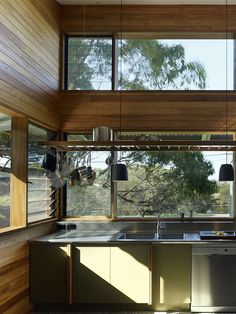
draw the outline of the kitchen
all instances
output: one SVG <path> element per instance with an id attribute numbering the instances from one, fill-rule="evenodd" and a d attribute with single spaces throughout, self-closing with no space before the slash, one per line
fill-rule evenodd
<path id="1" fill-rule="evenodd" d="M 231 51 L 235 30 L 235 3 L 222 1 L 214 4 L 204 1 L 201 5 L 190 0 L 185 3 L 172 2 L 167 5 L 154 1 L 147 5 L 119 1 L 114 5 L 105 4 L 67 5 L 52 0 L 24 1 L 5 0 L 0 3 L 1 38 L 0 119 L 2 144 L 1 167 L 1 212 L 0 313 L 26 313 L 38 307 L 46 311 L 57 307 L 71 310 L 95 308 L 102 310 L 173 311 L 209 311 L 235 311 L 236 302 L 233 298 L 220 300 L 219 291 L 215 290 L 217 297 L 206 300 L 199 294 L 192 294 L 195 290 L 199 291 L 199 282 L 193 282 L 194 270 L 202 261 L 214 270 L 220 263 L 229 269 L 233 265 L 235 220 L 234 183 L 215 183 L 201 174 L 202 185 L 197 185 L 200 171 L 190 173 L 185 161 L 190 159 L 194 170 L 200 165 L 206 166 L 210 174 L 212 166 L 200 158 L 202 152 L 223 154 L 221 164 L 225 161 L 225 149 L 229 161 L 234 160 L 235 106 L 234 89 L 229 78 L 229 92 L 226 88 L 226 60 L 231 66 L 232 54 L 222 54 L 225 44 L 229 39 L 228 51 Z M 214 89 L 206 86 L 204 73 L 199 62 L 194 60 L 189 73 L 192 91 L 184 86 L 187 73 L 182 73 L 182 90 L 171 85 L 170 91 L 163 86 L 154 89 L 155 80 L 148 85 L 142 80 L 142 90 L 121 87 L 138 77 L 136 54 L 125 55 L 127 46 L 137 48 L 138 39 L 159 49 L 168 48 L 167 39 L 176 41 L 180 38 L 197 40 L 198 44 L 219 40 L 223 48 L 215 48 L 218 57 L 215 71 L 223 66 L 221 86 Z M 39 157 L 53 149 L 59 159 L 64 151 L 80 163 L 84 151 L 93 151 L 85 156 L 85 166 L 93 168 L 95 180 L 72 186 L 56 177 L 45 176 Z M 86 75 L 90 74 L 93 64 L 92 57 L 108 56 L 103 76 L 94 70 L 95 79 L 85 82 L 82 75 L 74 78 L 73 71 L 78 66 L 71 64 L 75 48 L 100 43 L 99 55 L 93 48 Z M 110 180 L 111 171 L 101 172 L 128 158 L 136 158 L 134 163 L 127 162 L 129 181 L 120 183 Z M 41 283 L 35 291 L 41 276 L 50 276 L 54 271 L 60 273 L 61 283 L 50 281 L 61 300 L 59 305 L 55 294 L 42 294 L 48 290 Z M 92 130 L 103 125 L 114 131 L 114 141 L 92 140 Z M 155 178 L 138 185 L 134 194 L 124 195 L 155 168 Z M 127 64 L 113 61 L 120 56 L 114 51 L 117 43 L 120 55 L 127 58 Z M 184 65 L 189 66 L 189 60 L 185 60 L 178 42 L 178 52 Z M 158 192 L 167 195 L 162 202 L 156 197 Z M 227 260 L 219 263 L 213 261 L 213 255 Z M 207 201 L 202 188 L 203 184 L 209 190 Z M 154 202 L 150 203 L 150 192 L 155 190 Z M 190 206 L 187 192 L 191 194 L 194 206 Z M 190 191 L 199 191 L 199 196 L 194 198 Z M 100 288 L 92 292 L 94 280 Z M 123 81 L 114 75 L 123 72 Z M 138 274 L 140 283 L 133 287 Z M 64 64 L 66 50 L 69 63 Z M 45 263 L 45 267 L 37 266 L 37 262 Z M 182 152 L 186 159 L 177 159 Z M 118 270 L 121 265 L 126 265 L 127 269 Z M 165 207 L 173 212 L 161 212 Z M 89 284 L 80 287 L 81 280 Z M 157 224 L 158 211 L 162 213 Z M 196 76 L 197 70 L 204 75 Z M 145 51 L 141 45 L 138 51 Z M 151 190 L 154 182 L 157 188 Z M 215 298 L 221 302 L 212 303 Z M 175 183 L 170 184 L 174 175 Z M 163 154 L 155 155 L 158 150 Z M 163 71 L 163 80 L 167 80 Z"/>

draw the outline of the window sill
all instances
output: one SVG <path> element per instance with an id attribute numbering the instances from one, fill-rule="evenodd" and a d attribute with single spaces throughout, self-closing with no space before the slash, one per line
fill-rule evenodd
<path id="1" fill-rule="evenodd" d="M 55 222 L 59 219 L 55 218 L 49 218 L 51 219 L 47 219 L 40 221 L 36 221 L 38 222 L 31 223 L 26 226 L 12 227 L 5 227 L 0 229 L 0 236 L 14 233 L 25 230 L 30 229 L 37 226 L 44 225 L 50 223 Z"/>

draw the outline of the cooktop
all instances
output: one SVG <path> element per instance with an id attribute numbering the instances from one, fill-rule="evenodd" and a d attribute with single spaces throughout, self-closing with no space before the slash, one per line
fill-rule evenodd
<path id="1" fill-rule="evenodd" d="M 200 231 L 199 234 L 201 239 L 236 239 L 236 231 Z"/>

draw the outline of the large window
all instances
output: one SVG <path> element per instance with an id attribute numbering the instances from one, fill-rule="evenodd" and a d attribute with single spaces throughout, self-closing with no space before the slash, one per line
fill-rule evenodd
<path id="1" fill-rule="evenodd" d="M 71 158 L 74 166 L 74 169 L 66 185 L 66 200 L 67 216 L 102 216 L 111 217 L 111 173 L 109 163 L 111 156 L 111 152 L 101 151 L 103 152 L 92 152 L 86 151 L 84 152 L 76 152 L 68 153 L 68 158 Z M 69 135 L 67 140 L 86 140 L 92 137 L 88 133 L 83 135 Z"/>
<path id="2" fill-rule="evenodd" d="M 124 153 L 120 159 L 124 159 L 128 165 L 129 177 L 129 182 L 118 183 L 117 194 L 117 217 L 151 217 L 159 214 L 163 217 L 169 218 L 176 217 L 227 217 L 232 217 L 233 213 L 233 206 L 232 183 L 228 182 L 218 182 L 219 166 L 225 162 L 225 153 L 212 151 L 210 152 L 165 152 L 149 151 L 147 152 L 134 152 Z M 228 158 L 232 163 L 232 154 L 228 154 Z"/>
<path id="3" fill-rule="evenodd" d="M 11 161 L 11 117 L 0 113 L 0 228 L 9 227 L 10 225 L 10 183 Z"/>
<path id="4" fill-rule="evenodd" d="M 37 126 L 33 124 L 29 124 L 28 133 L 28 222 L 32 222 L 48 218 L 50 218 L 50 214 L 53 209 L 55 205 L 54 199 L 55 195 L 55 191 L 45 173 L 45 170 L 41 166 L 45 153 L 45 149 L 37 145 L 38 140 L 39 141 L 54 140 L 54 132 L 49 131 L 41 127 Z"/>
<path id="5" fill-rule="evenodd" d="M 88 152 L 70 153 L 75 165 L 78 169 L 91 164 L 97 175 L 92 181 L 92 185 L 87 183 L 86 178 L 72 184 L 68 181 L 67 188 L 67 216 L 111 216 L 113 210 L 113 216 L 119 218 L 152 218 L 159 214 L 166 218 L 230 218 L 234 216 L 234 182 L 219 182 L 218 178 L 220 165 L 226 162 L 226 156 L 225 151 L 131 151 L 125 152 L 115 152 L 112 156 L 111 152 Z M 122 140 L 166 140 L 186 140 L 190 141 L 225 140 L 225 134 L 217 133 L 213 134 L 187 133 L 178 134 L 174 133 L 143 132 L 142 134 L 135 132 L 123 132 L 118 137 Z M 112 183 L 110 177 L 111 163 L 115 161 L 125 162 L 128 167 L 129 177 L 128 182 Z M 92 137 L 88 134 L 80 135 L 69 135 L 68 140 L 88 140 Z M 227 152 L 227 159 L 229 163 L 233 163 L 235 155 L 231 152 Z M 233 140 L 233 134 L 228 134 L 228 139 Z"/>
<path id="6" fill-rule="evenodd" d="M 112 89 L 123 90 L 218 90 L 233 89 L 234 74 L 233 73 L 234 47 L 233 40 L 217 39 L 137 39 L 125 38 L 121 40 L 112 40 L 111 38 L 93 37 L 80 37 L 68 36 L 66 40 L 67 44 L 65 64 L 66 64 L 65 80 L 66 84 L 65 88 L 69 90 L 108 90 Z"/>

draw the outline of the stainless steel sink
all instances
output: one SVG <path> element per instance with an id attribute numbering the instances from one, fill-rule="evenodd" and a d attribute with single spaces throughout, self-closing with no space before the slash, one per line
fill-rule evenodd
<path id="1" fill-rule="evenodd" d="M 167 240 L 170 239 L 168 240 L 184 239 L 184 234 L 182 233 L 162 233 L 159 235 L 159 239 Z"/>
<path id="2" fill-rule="evenodd" d="M 155 240 L 156 238 L 156 234 L 154 233 L 124 233 L 118 237 L 118 240 Z"/>
<path id="3" fill-rule="evenodd" d="M 184 234 L 182 233 L 163 233 L 159 234 L 159 237 L 157 238 L 155 233 L 124 233 L 119 236 L 118 236 L 117 240 L 119 240 L 123 241 L 128 240 L 133 241 L 131 240 L 138 241 L 146 241 L 165 240 L 178 240 L 184 239 Z"/>

